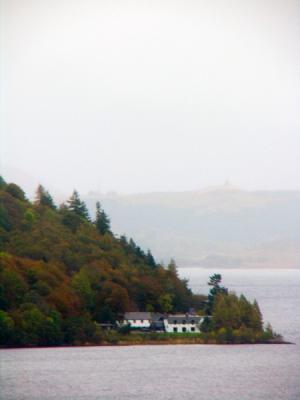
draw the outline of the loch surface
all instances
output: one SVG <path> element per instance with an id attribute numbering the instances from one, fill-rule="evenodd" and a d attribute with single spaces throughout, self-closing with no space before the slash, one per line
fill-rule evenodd
<path id="1" fill-rule="evenodd" d="M 226 270 L 222 272 L 224 284 L 239 293 L 243 292 L 249 298 L 258 300 L 265 318 L 272 324 L 275 330 L 283 334 L 287 340 L 295 341 L 296 345 L 170 345 L 113 347 L 10 349 L 0 351 L 0 400 L 125 400 L 130 399 L 185 400 L 300 400 L 300 271 L 240 271 Z M 180 275 L 188 278 L 194 290 L 203 293 L 207 292 L 206 282 L 210 272 L 205 270 L 181 269 Z"/>

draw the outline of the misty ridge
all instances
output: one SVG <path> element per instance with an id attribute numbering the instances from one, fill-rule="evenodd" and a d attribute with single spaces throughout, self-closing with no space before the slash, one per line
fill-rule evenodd
<path id="1" fill-rule="evenodd" d="M 5 107 L 0 107 L 0 170 L 8 181 L 20 183 L 26 193 L 33 192 L 40 182 L 64 201 L 75 187 L 82 195 L 95 187 L 102 193 L 91 193 L 85 197 L 92 217 L 96 199 L 100 201 L 111 219 L 113 232 L 133 238 L 146 249 L 150 248 L 157 259 L 167 261 L 173 256 L 180 266 L 255 268 L 299 268 L 299 190 L 299 178 L 300 143 L 299 138 L 300 67 L 299 36 L 299 2 L 267 2 L 256 0 L 249 2 L 200 1 L 156 2 L 35 1 L 31 2 L 4 0 L 1 24 L 1 94 Z M 228 185 L 197 191 L 186 191 L 190 188 L 217 184 L 229 179 L 242 187 L 269 191 L 247 191 Z M 131 195 L 102 194 L 112 189 Z M 270 191 L 279 188 L 286 191 Z"/>
<path id="2" fill-rule="evenodd" d="M 197 191 L 140 193 L 136 194 L 126 194 L 90 192 L 84 199 L 93 215 L 95 201 L 99 200 L 111 218 L 111 225 L 114 232 L 120 235 L 125 233 L 127 237 L 132 237 L 146 249 L 150 248 L 157 260 L 168 262 L 171 255 L 181 267 L 228 268 L 300 268 L 300 191 L 246 191 L 227 183 L 223 186 L 213 187 Z"/>

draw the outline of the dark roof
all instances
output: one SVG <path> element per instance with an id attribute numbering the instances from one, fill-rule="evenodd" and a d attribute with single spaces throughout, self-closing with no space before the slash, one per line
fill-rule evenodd
<path id="1" fill-rule="evenodd" d="M 162 321 L 163 321 L 165 317 L 164 314 L 158 313 L 152 313 L 151 319 L 153 322 Z"/>
<path id="2" fill-rule="evenodd" d="M 126 312 L 124 316 L 124 319 L 127 320 L 151 320 L 151 313 L 149 312 Z"/>
<path id="3" fill-rule="evenodd" d="M 126 312 L 124 316 L 124 320 L 149 320 L 153 322 L 157 322 L 162 321 L 166 318 L 171 325 L 176 319 L 177 323 L 182 323 L 185 319 L 186 323 L 190 323 L 193 319 L 194 323 L 199 323 L 200 321 L 203 317 L 195 315 L 188 314 L 182 314 L 166 315 L 158 313 L 145 312 L 141 312 L 135 311 L 137 312 Z"/>
<path id="4" fill-rule="evenodd" d="M 186 321 L 186 323 L 192 323 L 193 320 L 195 324 L 200 322 L 200 320 L 204 317 L 200 316 L 193 315 L 177 314 L 179 315 L 170 315 L 167 317 L 168 323 L 173 324 L 174 324 L 174 320 L 175 322 L 180 324 L 184 322 L 182 321 Z"/>

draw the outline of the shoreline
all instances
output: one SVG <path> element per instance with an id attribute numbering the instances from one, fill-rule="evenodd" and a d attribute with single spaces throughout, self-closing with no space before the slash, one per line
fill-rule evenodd
<path id="1" fill-rule="evenodd" d="M 120 347 L 139 346 L 174 345 L 192 345 L 229 346 L 268 345 L 296 345 L 296 343 L 287 341 L 278 341 L 280 340 L 262 342 L 250 343 L 227 343 L 207 342 L 203 342 L 203 340 L 183 340 L 175 339 L 173 340 L 162 340 L 126 341 L 121 341 L 117 343 L 113 343 L 105 342 L 97 344 L 93 343 L 88 343 L 72 345 L 62 344 L 63 345 L 45 346 L 0 346 L 0 350 L 30 349 L 72 348 L 89 347 Z"/>
<path id="2" fill-rule="evenodd" d="M 237 267 L 229 266 L 231 267 L 223 266 L 218 266 L 218 270 L 227 270 L 242 271 L 246 270 L 253 271 L 261 270 L 262 271 L 268 270 L 269 271 L 300 271 L 300 267 L 286 267 L 288 268 L 280 267 L 266 267 L 268 266 L 262 267 L 251 266 L 241 267 Z M 209 271 L 213 272 L 215 268 L 211 267 L 207 267 L 196 265 L 185 265 L 184 267 L 182 266 L 178 267 L 179 270 L 190 269 L 195 269 Z"/>

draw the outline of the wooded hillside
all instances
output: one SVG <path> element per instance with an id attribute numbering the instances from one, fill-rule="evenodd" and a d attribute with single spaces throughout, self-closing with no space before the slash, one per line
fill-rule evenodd
<path id="1" fill-rule="evenodd" d="M 1 177 L 0 185 L 0 344 L 23 345 L 46 345 L 96 342 L 101 334 L 97 322 L 111 322 L 128 310 L 144 310 L 166 312 L 186 311 L 189 307 L 200 308 L 204 297 L 193 295 L 186 282 L 177 276 L 175 263 L 171 261 L 166 268 L 155 261 L 150 251 L 145 252 L 132 240 L 123 236 L 118 238 L 110 231 L 110 220 L 98 202 L 96 209 L 96 216 L 92 220 L 78 193 L 74 191 L 68 202 L 57 207 L 53 202 L 51 195 L 41 186 L 38 188 L 35 201 L 31 202 L 27 200 L 22 189 L 14 183 L 7 184 Z"/>

